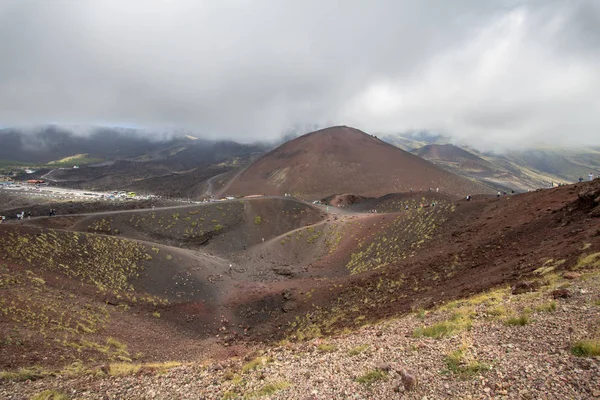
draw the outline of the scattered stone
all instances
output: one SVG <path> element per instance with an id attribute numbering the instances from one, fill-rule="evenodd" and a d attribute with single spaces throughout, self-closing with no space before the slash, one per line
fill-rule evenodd
<path id="1" fill-rule="evenodd" d="M 552 297 L 555 299 L 563 298 L 563 299 L 571 297 L 571 293 L 568 289 L 564 288 L 560 289 L 557 289 L 551 292 Z"/>
<path id="2" fill-rule="evenodd" d="M 376 364 L 376 369 L 381 371 L 388 372 L 392 370 L 392 366 L 389 363 L 383 362 Z"/>
<path id="3" fill-rule="evenodd" d="M 593 187 L 589 187 L 589 186 L 579 191 L 578 196 L 581 200 L 593 202 L 597 203 L 595 198 L 600 197 L 599 195 L 598 197 L 598 191 Z"/>
<path id="4" fill-rule="evenodd" d="M 283 298 L 286 300 L 290 300 L 292 297 L 292 293 L 290 289 L 285 289 L 282 294 Z"/>
<path id="5" fill-rule="evenodd" d="M 565 273 L 564 272 L 563 277 L 566 279 L 573 280 L 571 279 L 576 279 L 582 276 L 581 275 L 581 274 L 576 272 L 570 271 Z"/>
<path id="6" fill-rule="evenodd" d="M 512 294 L 515 295 L 531 292 L 536 292 L 540 285 L 539 282 L 529 281 L 521 281 L 523 282 L 519 282 L 512 287 Z"/>
<path id="7" fill-rule="evenodd" d="M 290 268 L 280 267 L 275 267 L 272 269 L 275 274 L 288 277 L 292 277 L 296 275 L 295 274 Z"/>
<path id="8" fill-rule="evenodd" d="M 406 370 L 403 369 L 399 371 L 399 372 L 402 382 L 404 386 L 407 391 L 413 390 L 416 386 L 417 385 L 417 381 L 416 377 L 408 373 Z"/>
<path id="9" fill-rule="evenodd" d="M 104 374 L 109 375 L 110 371 L 110 365 L 106 364 L 104 364 L 100 366 L 100 369 Z"/>

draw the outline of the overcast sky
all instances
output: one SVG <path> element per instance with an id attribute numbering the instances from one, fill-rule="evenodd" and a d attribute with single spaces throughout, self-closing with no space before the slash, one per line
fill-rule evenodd
<path id="1" fill-rule="evenodd" d="M 204 134 L 241 140 L 272 139 L 293 128 L 345 124 L 378 134 L 423 130 L 445 134 L 472 145 L 590 144 L 600 144 L 600 1 L 424 0 L 407 1 L 323 0 L 0 0 L 0 126 L 46 123 L 134 126 L 155 129 L 173 128 L 188 129 Z"/>

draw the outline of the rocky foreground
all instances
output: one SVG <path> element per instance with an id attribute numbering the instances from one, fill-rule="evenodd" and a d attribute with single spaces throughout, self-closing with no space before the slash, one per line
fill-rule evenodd
<path id="1" fill-rule="evenodd" d="M 589 271 L 585 273 L 568 272 L 562 276 L 551 274 L 540 277 L 541 285 L 527 283 L 515 288 L 502 288 L 464 300 L 450 303 L 429 312 L 421 310 L 403 318 L 363 328 L 359 331 L 334 338 L 317 338 L 301 343 L 282 342 L 277 347 L 258 350 L 244 358 L 218 362 L 207 361 L 184 365 L 170 364 L 151 366 L 106 365 L 99 369 L 47 377 L 33 381 L 3 380 L 0 384 L 0 399 L 52 398 L 77 399 L 384 399 L 495 398 L 526 399 L 573 399 L 600 398 L 600 272 Z"/>

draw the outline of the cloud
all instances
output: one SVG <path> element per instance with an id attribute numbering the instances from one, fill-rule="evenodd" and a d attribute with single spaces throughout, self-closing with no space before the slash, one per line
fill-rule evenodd
<path id="1" fill-rule="evenodd" d="M 348 124 L 376 134 L 416 130 L 438 132 L 475 146 L 519 146 L 538 143 L 587 144 L 595 139 L 600 121 L 600 77 L 600 7 L 595 0 L 566 2 L 552 1 L 374 1 L 367 3 L 360 0 L 283 2 L 275 0 L 140 0 L 26 1 L 6 0 L 0 8 L 0 117 L 1 125 L 48 123 L 125 125 L 157 129 L 190 129 L 209 136 L 231 137 L 240 140 L 270 139 L 303 126 Z"/>

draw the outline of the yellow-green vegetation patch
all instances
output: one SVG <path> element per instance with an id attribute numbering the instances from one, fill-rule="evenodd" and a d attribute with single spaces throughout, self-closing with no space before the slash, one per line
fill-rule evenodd
<path id="1" fill-rule="evenodd" d="M 419 308 L 415 313 L 415 317 L 422 320 L 425 319 L 427 313 L 425 309 L 421 308 Z"/>
<path id="2" fill-rule="evenodd" d="M 30 398 L 30 400 L 68 400 L 68 397 L 63 393 L 58 392 L 54 390 L 46 390 Z"/>
<path id="3" fill-rule="evenodd" d="M 472 354 L 467 344 L 463 343 L 463 345 L 458 349 L 448 354 L 445 358 L 445 362 L 447 367 L 450 372 L 457 374 L 463 377 L 468 377 L 476 375 L 484 371 L 489 370 L 489 366 L 478 361 Z"/>
<path id="4" fill-rule="evenodd" d="M 221 399 L 224 400 L 232 400 L 237 399 L 241 396 L 239 394 L 233 391 L 228 391 L 224 393 Z"/>
<path id="5" fill-rule="evenodd" d="M 341 241 L 343 237 L 343 226 L 340 224 L 332 227 L 328 229 L 325 233 L 326 237 L 325 241 L 325 245 L 327 246 L 329 254 L 334 253 Z"/>
<path id="6" fill-rule="evenodd" d="M 17 371 L 0 371 L 0 381 L 23 381 L 40 379 L 49 373 L 40 367 L 34 367 L 22 368 Z"/>
<path id="7" fill-rule="evenodd" d="M 556 301 L 551 301 L 544 303 L 540 304 L 535 307 L 535 310 L 539 312 L 552 312 L 556 311 L 557 304 Z"/>
<path id="8" fill-rule="evenodd" d="M 246 394 L 243 398 L 246 399 L 251 399 L 259 397 L 268 396 L 272 395 L 279 391 L 287 388 L 291 386 L 289 382 L 283 381 L 276 382 L 270 383 L 264 386 L 258 391 Z"/>
<path id="9" fill-rule="evenodd" d="M 75 338 L 70 341 L 66 339 L 61 342 L 62 345 L 73 348 L 80 352 L 82 351 L 89 350 L 94 351 L 103 355 L 111 360 L 116 360 L 128 362 L 132 362 L 130 354 L 128 350 L 127 345 L 113 338 L 110 337 L 106 339 L 106 344 L 102 344 L 94 341 L 81 338 Z"/>
<path id="10" fill-rule="evenodd" d="M 600 252 L 599 252 L 587 255 L 583 255 L 579 258 L 577 263 L 575 267 L 572 269 L 585 269 L 600 268 Z"/>
<path id="11" fill-rule="evenodd" d="M 318 349 L 320 352 L 327 353 L 335 352 L 336 350 L 337 349 L 335 345 L 327 343 L 322 343 L 318 345 Z"/>
<path id="12" fill-rule="evenodd" d="M 0 300 L 0 316 L 1 316 L 23 328 L 39 333 L 45 337 L 49 334 L 60 333 L 72 337 L 93 333 L 106 326 L 109 319 L 109 314 L 105 305 L 89 302 L 74 302 L 60 290 L 46 284 L 44 279 L 38 276 L 32 271 L 11 270 L 7 267 L 0 270 L 0 286 L 6 294 Z"/>
<path id="13" fill-rule="evenodd" d="M 179 362 L 164 362 L 162 363 L 148 363 L 144 364 L 134 363 L 113 363 L 109 365 L 109 374 L 113 376 L 121 376 L 132 375 L 137 373 L 142 369 L 155 372 L 155 373 L 160 374 L 166 373 L 168 370 L 183 365 Z"/>
<path id="14" fill-rule="evenodd" d="M 22 262 L 26 261 L 48 271 L 59 272 L 69 277 L 76 278 L 95 285 L 102 291 L 133 291 L 133 286 L 128 282 L 132 279 L 138 278 L 142 268 L 140 262 L 146 259 L 145 247 L 137 242 L 119 239 L 109 236 L 92 235 L 73 232 L 58 232 L 52 230 L 35 235 L 10 232 L 0 239 L 0 245 L 4 250 L 4 256 L 9 260 Z"/>
<path id="15" fill-rule="evenodd" d="M 525 313 L 521 313 L 520 315 L 512 316 L 508 317 L 505 322 L 506 325 L 511 326 L 523 326 L 528 324 L 531 322 L 529 316 Z"/>
<path id="16" fill-rule="evenodd" d="M 369 238 L 358 243 L 357 250 L 351 254 L 351 258 L 346 267 L 353 274 L 379 269 L 387 265 L 395 263 L 415 255 L 425 242 L 431 239 L 436 231 L 446 220 L 448 215 L 451 211 L 451 205 L 441 202 L 426 210 L 421 208 L 396 217 L 390 224 L 378 230 Z"/>
<path id="17" fill-rule="evenodd" d="M 499 288 L 477 294 L 468 298 L 455 300 L 449 302 L 440 307 L 440 310 L 451 310 L 464 307 L 495 306 L 508 299 L 510 295 L 510 287 L 503 287 Z"/>
<path id="18" fill-rule="evenodd" d="M 571 346 L 571 351 L 573 355 L 580 357 L 596 357 L 600 356 L 600 339 L 583 339 L 578 341 Z"/>
<path id="19" fill-rule="evenodd" d="M 364 344 L 355 347 L 349 350 L 348 353 L 349 356 L 355 356 L 360 354 L 368 350 L 369 349 L 369 345 L 368 344 Z"/>
<path id="20" fill-rule="evenodd" d="M 262 217 L 258 215 L 257 214 L 254 218 L 254 224 L 257 225 L 261 225 L 262 223 Z"/>
<path id="21" fill-rule="evenodd" d="M 439 322 L 430 326 L 417 328 L 414 332 L 414 337 L 427 337 L 439 339 L 444 337 L 448 337 L 470 329 L 472 325 L 472 320 L 473 316 L 472 312 L 466 309 L 461 309 L 451 315 L 448 320 Z"/>
<path id="22" fill-rule="evenodd" d="M 268 357 L 256 357 L 256 358 L 252 360 L 246 364 L 242 366 L 242 372 L 245 373 L 258 369 L 272 361 L 272 359 Z"/>
<path id="23" fill-rule="evenodd" d="M 372 370 L 367 372 L 363 375 L 357 378 L 356 382 L 367 385 L 371 385 L 376 382 L 379 381 L 386 380 L 388 376 L 387 372 L 377 369 L 376 370 Z"/>
<path id="24" fill-rule="evenodd" d="M 563 259 L 555 261 L 554 259 L 550 259 L 546 261 L 545 261 L 543 265 L 539 268 L 533 271 L 535 275 L 536 274 L 542 276 L 554 271 L 556 268 L 562 265 L 567 261 Z"/>
<path id="25" fill-rule="evenodd" d="M 103 217 L 102 219 L 96 220 L 91 223 L 88 227 L 88 231 L 92 231 L 98 233 L 105 233 L 109 234 L 114 233 L 119 233 L 112 229 L 112 218 L 104 219 Z"/>

